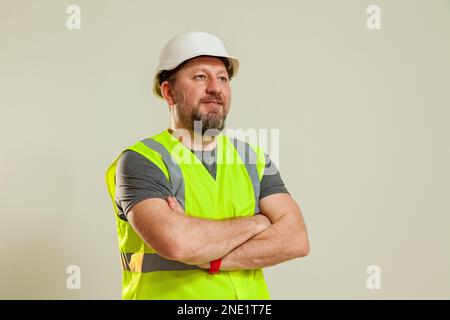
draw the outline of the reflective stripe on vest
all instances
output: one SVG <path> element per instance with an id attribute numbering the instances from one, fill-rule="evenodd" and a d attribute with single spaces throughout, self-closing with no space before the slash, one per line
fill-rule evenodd
<path id="1" fill-rule="evenodd" d="M 247 172 L 249 175 L 253 188 L 255 200 L 255 214 L 260 213 L 259 210 L 260 183 L 260 180 L 258 175 L 257 162 L 257 155 L 255 151 L 251 148 L 249 144 L 247 144 L 242 141 L 235 138 L 229 138 L 233 144 L 246 168 Z"/>
<path id="2" fill-rule="evenodd" d="M 140 141 L 144 144 L 149 148 L 156 152 L 160 154 L 168 170 L 169 174 L 169 179 L 171 183 L 172 187 L 172 192 L 183 209 L 185 211 L 185 186 L 183 177 L 181 169 L 172 157 L 164 146 L 158 142 L 150 138 Z"/>
<path id="3" fill-rule="evenodd" d="M 158 271 L 173 271 L 188 270 L 199 269 L 196 265 L 189 265 L 178 261 L 168 260 L 162 257 L 156 253 L 121 253 L 122 269 L 127 271 L 144 273 Z"/>

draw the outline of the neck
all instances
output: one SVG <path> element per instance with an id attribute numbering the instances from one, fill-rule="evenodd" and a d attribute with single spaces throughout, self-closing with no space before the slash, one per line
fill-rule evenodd
<path id="1" fill-rule="evenodd" d="M 178 128 L 174 126 L 169 127 L 169 132 L 183 144 L 187 147 L 192 150 L 211 150 L 215 148 L 217 144 L 216 136 L 203 135 L 199 132 L 194 132 L 194 130 L 190 130 L 183 128 Z"/>

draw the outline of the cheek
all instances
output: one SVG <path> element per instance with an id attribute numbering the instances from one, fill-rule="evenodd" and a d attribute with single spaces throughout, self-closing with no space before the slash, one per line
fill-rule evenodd
<path id="1" fill-rule="evenodd" d="M 228 89 L 224 90 L 224 94 L 226 98 L 228 103 L 227 103 L 228 105 L 231 101 L 232 95 L 231 90 L 228 86 Z"/>
<path id="2" fill-rule="evenodd" d="M 202 97 L 204 96 L 204 90 L 203 92 L 202 88 L 191 88 L 190 90 L 186 91 L 186 101 L 188 101 L 194 104 L 197 104 Z"/>
<path id="3" fill-rule="evenodd" d="M 186 81 L 180 80 L 181 81 L 176 83 L 178 84 L 177 91 L 177 97 L 179 101 L 185 104 L 190 105 L 197 103 L 200 98 L 202 97 L 201 92 L 201 88 L 197 87 L 191 83 L 190 83 Z"/>

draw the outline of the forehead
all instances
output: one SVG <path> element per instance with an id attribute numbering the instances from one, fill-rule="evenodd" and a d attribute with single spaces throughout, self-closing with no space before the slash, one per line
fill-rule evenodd
<path id="1" fill-rule="evenodd" d="M 184 64 L 180 70 L 180 71 L 184 70 L 189 71 L 194 69 L 198 69 L 202 68 L 205 69 L 210 69 L 214 71 L 225 71 L 226 73 L 226 68 L 224 62 L 218 58 L 207 56 L 201 56 L 203 57 L 198 57 L 191 59 Z"/>

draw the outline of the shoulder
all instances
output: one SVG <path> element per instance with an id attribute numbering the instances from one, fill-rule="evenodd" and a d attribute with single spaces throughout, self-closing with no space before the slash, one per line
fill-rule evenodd
<path id="1" fill-rule="evenodd" d="M 148 165 L 152 163 L 149 160 L 139 153 L 132 150 L 126 149 L 128 150 L 123 151 L 121 155 L 119 156 L 118 161 L 118 166 L 125 167 L 133 167 L 136 165 Z"/>
<path id="2" fill-rule="evenodd" d="M 147 138 L 141 140 L 123 150 L 117 160 L 117 165 L 118 169 L 123 169 L 136 170 L 136 168 L 140 170 L 145 169 L 149 169 L 162 171 L 165 176 L 168 177 L 168 172 L 165 164 L 162 158 L 161 153 L 148 146 L 146 142 L 154 139 L 166 133 L 163 130 L 163 132 Z"/>
<path id="3" fill-rule="evenodd" d="M 141 154 L 135 151 L 131 150 L 124 150 L 117 160 L 117 167 L 116 174 L 120 176 L 121 175 L 123 176 L 141 178 L 153 176 L 165 176 L 164 172 L 155 164 L 147 158 Z"/>

